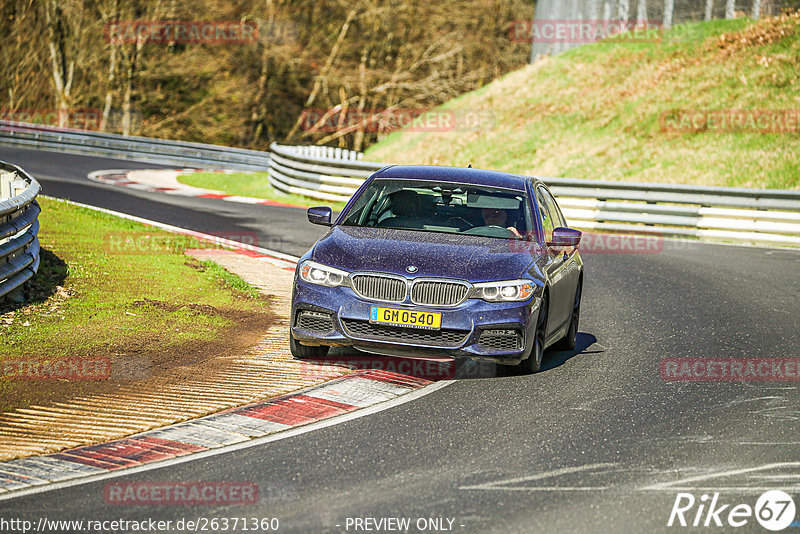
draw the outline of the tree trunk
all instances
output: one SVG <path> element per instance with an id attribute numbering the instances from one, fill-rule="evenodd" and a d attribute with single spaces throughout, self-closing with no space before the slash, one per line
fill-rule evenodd
<path id="1" fill-rule="evenodd" d="M 109 68 L 107 76 L 107 83 L 103 110 L 99 130 L 106 131 L 108 127 L 108 122 L 111 108 L 113 101 L 113 93 L 116 80 L 117 60 L 118 46 L 109 40 Z M 114 0 L 112 6 L 109 16 L 104 17 L 107 22 L 120 19 L 119 0 Z"/>
<path id="2" fill-rule="evenodd" d="M 100 131 L 106 131 L 108 126 L 108 121 L 113 100 L 113 91 L 116 75 L 117 51 L 117 45 L 111 44 L 110 59 L 109 70 L 107 78 L 107 87 L 104 100 L 104 104 L 101 121 L 99 128 Z"/>
<path id="3" fill-rule="evenodd" d="M 665 0 L 664 9 L 664 15 L 663 24 L 665 28 L 669 28 L 672 26 L 673 22 L 674 0 Z"/>
<path id="4" fill-rule="evenodd" d="M 647 21 L 647 11 L 646 0 L 638 0 L 637 15 L 637 22 L 641 23 Z"/>
<path id="5" fill-rule="evenodd" d="M 74 58 L 68 58 L 68 41 L 70 37 L 60 8 L 56 0 L 48 0 L 45 4 L 45 15 L 48 33 L 48 44 L 49 54 L 55 91 L 55 96 L 59 127 L 68 126 L 70 97 L 75 65 Z"/>
<path id="6" fill-rule="evenodd" d="M 313 104 L 320 90 L 325 83 L 325 80 L 338 54 L 340 48 L 346 36 L 352 22 L 358 14 L 360 6 L 358 6 L 349 12 L 341 28 L 336 41 L 330 52 L 320 73 L 316 78 L 312 89 L 305 103 L 305 107 L 308 108 Z M 303 114 L 301 114 L 292 128 L 287 137 L 292 138 L 300 127 L 303 119 Z"/>
<path id="7" fill-rule="evenodd" d="M 735 0 L 727 0 L 726 5 L 726 10 L 725 15 L 726 19 L 733 19 L 735 16 Z"/>
<path id="8" fill-rule="evenodd" d="M 753 0 L 752 13 L 752 18 L 755 19 L 759 19 L 760 17 L 761 5 L 761 0 Z"/>
<path id="9" fill-rule="evenodd" d="M 627 23 L 630 17 L 630 4 L 629 0 L 619 0 L 619 14 L 620 20 Z"/>
<path id="10" fill-rule="evenodd" d="M 130 135 L 132 122 L 131 115 L 132 94 L 134 82 L 136 75 L 137 59 L 142 44 L 138 40 L 136 44 L 130 45 L 126 72 L 122 106 L 122 135 L 126 136 Z"/>
<path id="11" fill-rule="evenodd" d="M 362 54 L 361 61 L 359 65 L 359 87 L 360 97 L 357 108 L 357 117 L 360 119 L 358 128 L 354 135 L 353 150 L 360 152 L 362 150 L 366 125 L 366 123 L 363 119 L 363 115 L 366 102 L 367 85 L 366 84 L 366 64 L 368 57 L 368 51 L 365 49 Z"/>

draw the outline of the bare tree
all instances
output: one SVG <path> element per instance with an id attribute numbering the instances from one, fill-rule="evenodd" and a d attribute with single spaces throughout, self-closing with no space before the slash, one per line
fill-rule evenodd
<path id="1" fill-rule="evenodd" d="M 330 70 L 339 53 L 339 50 L 347 35 L 351 24 L 358 14 L 360 9 L 360 5 L 355 8 L 351 9 L 340 29 L 336 40 L 329 53 L 325 63 L 315 80 L 311 91 L 305 103 L 305 107 L 309 107 L 314 104 L 320 90 L 325 83 Z M 287 136 L 292 137 L 300 127 L 302 123 L 299 116 L 294 126 Z"/>
<path id="2" fill-rule="evenodd" d="M 630 17 L 630 0 L 619 0 L 619 14 L 620 20 L 625 21 L 623 22 L 628 22 Z"/>
<path id="3" fill-rule="evenodd" d="M 395 127 L 388 117 L 399 110 L 427 110 L 525 64 L 531 44 L 509 39 L 508 30 L 512 21 L 532 19 L 533 5 L 527 0 L 404 0 L 396 3 L 379 0 L 195 0 L 189 4 L 174 0 L 6 0 L 0 3 L 0 107 L 15 109 L 58 108 L 64 125 L 70 108 L 98 109 L 99 128 L 131 134 L 137 133 L 136 112 L 143 114 L 143 134 L 233 144 L 262 148 L 274 140 L 332 143 L 362 149 Z M 225 46 L 112 41 L 103 29 L 109 22 L 160 19 L 197 19 L 255 21 L 261 38 L 255 43 Z M 298 121 L 307 107 L 319 108 L 326 117 L 318 126 Z M 120 122 L 112 110 L 122 108 Z"/>
<path id="4" fill-rule="evenodd" d="M 637 22 L 642 22 L 647 21 L 648 16 L 647 13 L 647 8 L 646 4 L 647 0 L 638 0 L 637 11 Z"/>
<path id="5" fill-rule="evenodd" d="M 735 0 L 726 0 L 726 6 L 725 15 L 726 19 L 733 19 L 735 16 Z"/>
<path id="6" fill-rule="evenodd" d="M 60 127 L 68 125 L 71 94 L 75 71 L 76 62 L 78 62 L 81 48 L 79 42 L 81 30 L 80 23 L 82 18 L 79 13 L 72 13 L 68 11 L 80 11 L 79 3 L 67 3 L 56 0 L 44 0 L 42 4 L 46 26 L 47 46 L 49 52 L 50 66 Z"/>
<path id="7" fill-rule="evenodd" d="M 761 0 L 753 0 L 752 11 L 752 18 L 757 19 L 761 18 L 760 17 L 761 5 Z"/>
<path id="8" fill-rule="evenodd" d="M 108 40 L 109 58 L 105 92 L 102 115 L 99 127 L 100 131 L 106 131 L 108 127 L 109 118 L 111 110 L 117 75 L 119 48 L 118 44 L 109 38 Z M 112 23 L 119 20 L 121 12 L 119 0 L 113 0 L 107 10 L 101 6 L 100 11 L 104 25 Z"/>
<path id="9" fill-rule="evenodd" d="M 672 26 L 673 20 L 674 4 L 674 0 L 664 0 L 664 8 L 663 25 L 665 28 L 669 28 Z"/>

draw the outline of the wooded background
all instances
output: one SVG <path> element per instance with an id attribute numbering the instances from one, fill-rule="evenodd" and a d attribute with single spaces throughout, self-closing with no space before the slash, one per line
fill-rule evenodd
<path id="1" fill-rule="evenodd" d="M 264 149 L 272 141 L 327 144 L 360 150 L 386 133 L 368 124 L 337 131 L 310 128 L 303 110 L 330 112 L 328 117 L 362 116 L 388 109 L 429 109 L 526 64 L 532 46 L 508 38 L 511 21 L 532 19 L 534 8 L 533 0 L 387 0 L 294 0 L 202 0 L 181 2 L 166 0 L 4 0 L 0 6 L 0 116 L 11 118 L 54 111 L 60 126 L 76 126 L 69 116 L 77 110 L 98 110 L 96 128 L 107 131 Z M 255 22 L 259 30 L 258 42 L 241 44 L 194 44 L 141 42 L 115 43 L 106 38 L 108 25 L 116 21 L 150 21 L 186 20 Z"/>

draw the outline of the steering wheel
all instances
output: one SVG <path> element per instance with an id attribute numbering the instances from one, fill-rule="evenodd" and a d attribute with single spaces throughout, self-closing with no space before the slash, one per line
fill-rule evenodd
<path id="1" fill-rule="evenodd" d="M 462 221 L 467 225 L 467 229 L 470 229 L 475 227 L 474 225 L 462 217 L 458 216 L 453 216 L 448 219 L 448 223 L 452 221 L 458 221 L 458 220 Z"/>
<path id="2" fill-rule="evenodd" d="M 464 232 L 465 234 L 478 235 L 484 235 L 480 233 L 476 234 L 476 230 L 480 231 L 482 229 L 494 229 L 503 231 L 507 237 L 512 237 L 514 236 L 513 232 L 509 230 L 505 227 L 497 225 L 487 225 L 483 226 L 476 226 Z M 502 237 L 497 235 L 493 235 L 493 237 Z"/>
<path id="3" fill-rule="evenodd" d="M 504 226 L 494 225 L 488 225 L 488 228 L 492 228 L 504 230 L 505 231 L 512 236 L 516 237 L 513 231 L 509 230 L 510 229 Z"/>

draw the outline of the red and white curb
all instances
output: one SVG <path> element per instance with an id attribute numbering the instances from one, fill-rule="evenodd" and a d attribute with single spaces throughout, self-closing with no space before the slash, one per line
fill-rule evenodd
<path id="1" fill-rule="evenodd" d="M 226 194 L 222 192 L 185 185 L 177 181 L 178 175 L 202 172 L 210 172 L 226 174 L 232 174 L 247 173 L 247 171 L 233 171 L 221 169 L 203 169 L 186 168 L 182 169 L 159 169 L 129 170 L 117 169 L 93 171 L 87 175 L 90 180 L 104 184 L 140 190 L 188 197 L 217 199 L 229 202 L 287 207 L 305 209 L 304 206 L 258 198 Z"/>
<path id="2" fill-rule="evenodd" d="M 388 371 L 370 369 L 360 370 L 317 386 L 279 397 L 101 444 L 85 446 L 46 455 L 0 462 L 0 500 L 4 500 L 184 462 L 275 441 L 381 411 L 431 393 L 450 384 L 451 380 L 433 381 Z M 102 208 L 61 199 L 51 199 L 135 221 L 172 232 L 193 236 L 232 247 L 237 252 L 262 259 L 293 272 L 299 258 L 287 254 L 229 240 Z"/>
<path id="3" fill-rule="evenodd" d="M 425 389 L 431 392 L 447 384 L 380 370 L 364 370 L 285 396 L 237 408 L 167 427 L 152 430 L 102 444 L 85 446 L 47 455 L 13 460 L 0 463 L 0 500 L 114 476 L 119 473 L 158 467 L 271 441 L 299 427 L 320 427 L 350 419 L 338 417 L 362 410 L 364 415 L 407 401 L 403 396 Z"/>

